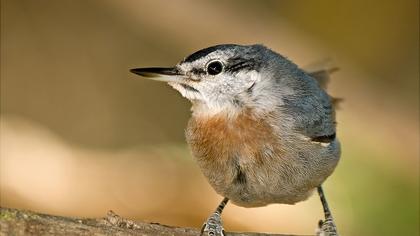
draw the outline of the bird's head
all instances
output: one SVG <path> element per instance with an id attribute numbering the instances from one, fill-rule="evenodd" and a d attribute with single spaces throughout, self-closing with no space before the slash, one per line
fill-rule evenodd
<path id="1" fill-rule="evenodd" d="M 195 52 L 173 67 L 167 68 L 154 67 L 148 68 L 140 68 L 132 69 L 131 72 L 150 79 L 167 82 L 171 86 L 192 102 L 194 112 L 213 113 L 229 110 L 230 112 L 251 106 L 258 106 L 262 99 L 266 99 L 267 92 L 264 94 L 260 94 L 266 89 L 274 86 L 274 81 L 269 79 L 273 77 L 274 69 L 281 60 L 288 64 L 288 60 L 267 48 L 261 45 L 252 45 L 246 46 L 230 44 L 224 44 L 210 47 Z M 265 100 L 264 105 L 269 104 L 269 101 Z"/>

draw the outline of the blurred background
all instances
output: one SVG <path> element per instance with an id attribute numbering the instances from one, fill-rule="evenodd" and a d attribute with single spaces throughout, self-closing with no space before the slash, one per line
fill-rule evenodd
<path id="1" fill-rule="evenodd" d="M 345 99 L 338 113 L 338 135 L 342 143 L 342 159 L 336 171 L 325 183 L 326 194 L 342 235 L 419 235 L 419 4 L 418 0 L 392 1 L 292 1 L 247 1 L 83 0 L 38 1 L 23 0 L 1 0 L 1 105 L 0 138 L 0 205 L 4 207 L 22 208 L 46 213 L 82 217 L 103 217 L 110 208 L 124 217 L 178 226 L 199 227 L 222 199 L 210 187 L 193 161 L 184 139 L 184 129 L 190 114 L 190 103 L 165 84 L 146 80 L 129 73 L 129 68 L 155 66 L 171 66 L 198 49 L 221 43 L 251 44 L 262 43 L 303 66 L 330 58 L 341 69 L 332 76 L 328 93 Z M 322 208 L 316 193 L 307 201 L 292 206 L 280 205 L 249 209 L 228 205 L 224 213 L 226 230 L 313 234 L 318 220 L 322 218 Z"/>

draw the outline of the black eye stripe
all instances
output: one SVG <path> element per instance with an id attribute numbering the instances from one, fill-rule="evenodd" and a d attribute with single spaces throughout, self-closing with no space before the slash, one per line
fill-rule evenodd
<path id="1" fill-rule="evenodd" d="M 256 69 L 257 64 L 256 66 L 255 60 L 251 59 L 238 58 L 235 58 L 231 59 L 228 67 L 226 67 L 226 71 L 233 72 L 237 72 L 244 69 L 251 70 Z"/>
<path id="2" fill-rule="evenodd" d="M 199 75 L 206 74 L 206 70 L 199 68 L 193 68 L 192 70 L 191 68 L 191 73 L 196 74 L 194 75 Z"/>
<path id="3" fill-rule="evenodd" d="M 250 67 L 253 65 L 247 61 L 243 61 L 241 62 L 240 62 L 229 67 L 228 70 L 234 72 L 240 70 L 244 68 Z"/>

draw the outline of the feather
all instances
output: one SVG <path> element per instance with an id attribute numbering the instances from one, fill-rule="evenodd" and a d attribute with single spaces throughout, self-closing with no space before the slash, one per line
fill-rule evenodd
<path id="1" fill-rule="evenodd" d="M 305 67 L 304 68 L 305 72 L 308 74 L 317 81 L 321 88 L 326 89 L 330 78 L 330 74 L 331 74 L 339 70 L 339 68 L 333 65 L 333 64 L 330 59 L 320 61 L 309 65 Z"/>

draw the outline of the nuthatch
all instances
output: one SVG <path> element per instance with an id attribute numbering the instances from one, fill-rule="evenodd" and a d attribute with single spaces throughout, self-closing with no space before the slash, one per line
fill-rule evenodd
<path id="1" fill-rule="evenodd" d="M 259 207 L 274 203 L 291 204 L 306 200 L 317 187 L 323 206 L 326 220 L 320 223 L 320 235 L 337 235 L 337 231 L 323 193 L 321 185 L 336 167 L 340 156 L 340 144 L 336 137 L 336 129 L 334 99 L 325 92 L 323 79 L 329 75 L 324 71 L 306 72 L 284 57 L 262 45 L 253 45 L 247 46 L 227 44 L 209 47 L 193 53 L 175 66 L 170 68 L 133 68 L 131 72 L 147 78 L 166 82 L 192 102 L 192 115 L 186 130 L 186 138 L 196 161 L 211 185 L 224 199 L 213 214 L 208 219 L 201 230 L 203 235 L 224 235 L 221 218 L 221 212 L 229 200 L 238 206 L 249 207 Z"/>

